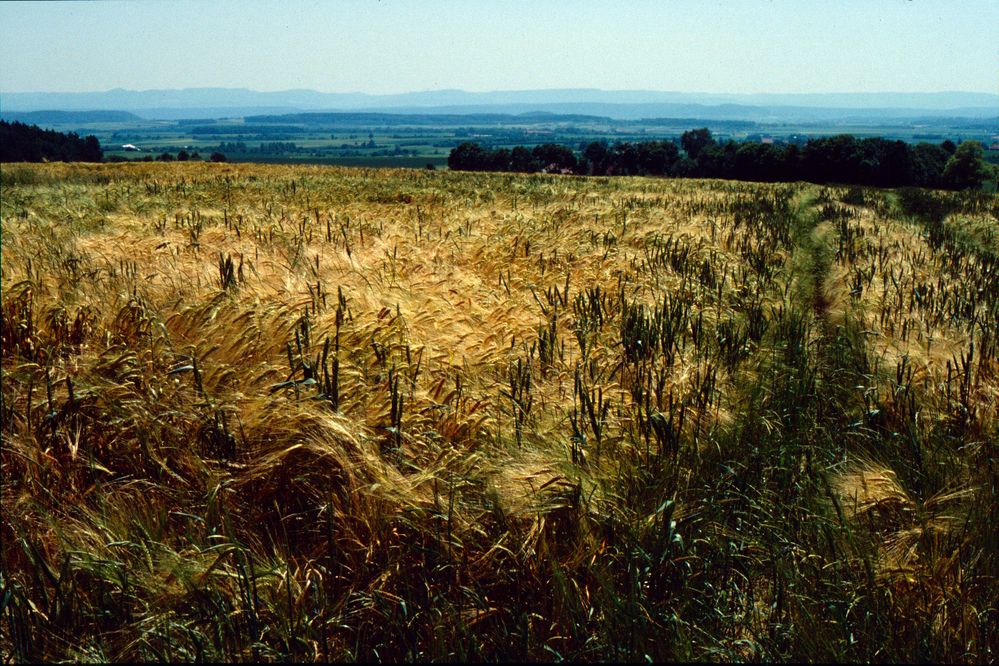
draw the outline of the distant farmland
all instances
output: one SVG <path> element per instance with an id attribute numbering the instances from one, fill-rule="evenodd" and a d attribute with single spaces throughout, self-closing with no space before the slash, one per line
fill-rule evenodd
<path id="1" fill-rule="evenodd" d="M 148 120 L 119 112 L 3 112 L 3 119 L 34 123 L 63 132 L 96 135 L 107 157 L 134 159 L 148 155 L 153 158 L 163 153 L 198 152 L 205 158 L 219 150 L 235 161 L 266 162 L 290 159 L 311 164 L 339 164 L 390 167 L 423 167 L 427 161 L 442 165 L 451 149 L 468 140 L 492 149 L 555 143 L 576 149 L 584 143 L 603 140 L 613 143 L 678 139 L 683 132 L 706 125 L 720 142 L 767 141 L 802 143 L 811 138 L 841 134 L 903 140 L 909 143 L 976 140 L 989 147 L 994 141 L 995 119 L 929 118 L 910 121 L 870 121 L 758 122 L 743 120 L 715 120 L 692 117 L 652 118 L 627 120 L 580 114 L 314 113 L 215 119 Z M 139 153 L 123 149 L 127 143 L 142 149 Z M 231 149 L 238 142 L 244 144 L 241 151 Z M 286 144 L 276 151 L 275 144 Z"/>

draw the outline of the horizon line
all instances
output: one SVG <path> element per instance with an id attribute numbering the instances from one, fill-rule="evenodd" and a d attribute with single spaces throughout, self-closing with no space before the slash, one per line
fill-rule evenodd
<path id="1" fill-rule="evenodd" d="M 572 91 L 615 93 L 643 93 L 697 95 L 729 95 L 738 96 L 771 95 L 803 96 L 808 95 L 896 95 L 969 94 L 986 95 L 999 98 L 999 93 L 992 91 L 952 89 L 946 90 L 898 90 L 854 91 L 842 90 L 799 92 L 777 91 L 762 91 L 753 92 L 664 90 L 647 88 L 608 88 L 572 86 L 562 87 L 473 90 L 461 88 L 446 87 L 383 93 L 375 93 L 356 90 L 348 91 L 329 91 L 312 88 L 287 88 L 271 90 L 264 90 L 242 86 L 200 86 L 145 88 L 127 88 L 118 86 L 100 90 L 8 90 L 0 89 L 0 94 L 100 94 L 120 91 L 143 93 L 165 91 L 206 90 L 235 90 L 266 94 L 277 93 L 310 92 L 333 95 L 362 95 L 372 97 L 381 97 L 444 92 L 455 92 L 476 94 Z"/>

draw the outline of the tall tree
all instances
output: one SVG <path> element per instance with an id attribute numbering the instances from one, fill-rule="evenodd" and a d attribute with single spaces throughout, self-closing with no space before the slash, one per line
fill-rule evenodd
<path id="1" fill-rule="evenodd" d="M 534 158 L 540 163 L 542 170 L 558 172 L 564 169 L 574 170 L 577 164 L 577 160 L 571 149 L 562 145 L 548 143 L 539 145 L 534 148 L 532 152 Z"/>
<path id="2" fill-rule="evenodd" d="M 912 148 L 913 170 L 913 184 L 922 187 L 941 187 L 943 183 L 942 177 L 949 155 L 943 147 L 925 142 L 921 142 Z"/>
<path id="3" fill-rule="evenodd" d="M 489 158 L 488 153 L 483 147 L 476 143 L 472 142 L 463 142 L 451 151 L 448 158 L 448 167 L 453 170 L 484 170 L 488 167 Z"/>
<path id="4" fill-rule="evenodd" d="M 610 152 L 606 141 L 594 141 L 587 145 L 583 151 L 583 156 L 589 165 L 589 173 L 596 175 L 607 175 L 610 159 Z"/>
<path id="5" fill-rule="evenodd" d="M 944 182 L 950 186 L 959 189 L 978 188 L 989 175 L 984 159 L 984 153 L 981 143 L 976 141 L 963 141 L 956 149 L 953 155 L 946 164 L 943 175 Z"/>
<path id="6" fill-rule="evenodd" d="M 701 129 L 690 130 L 681 134 L 681 146 L 691 160 L 696 160 L 698 155 L 705 147 L 716 144 L 711 132 L 706 128 L 699 128 Z"/>
<path id="7" fill-rule="evenodd" d="M 618 142 L 613 146 L 612 153 L 612 166 L 611 173 L 618 175 L 639 175 L 639 152 L 636 146 L 629 142 Z"/>
<path id="8" fill-rule="evenodd" d="M 501 148 L 493 151 L 489 155 L 489 170 L 502 172 L 511 171 L 511 166 L 512 154 L 509 148 Z"/>
<path id="9" fill-rule="evenodd" d="M 538 171 L 540 168 L 531 151 L 523 146 L 517 146 L 512 149 L 510 157 L 511 166 L 511 170 L 517 172 L 533 173 Z"/>
<path id="10" fill-rule="evenodd" d="M 679 157 L 679 150 L 672 141 L 651 141 L 638 144 L 638 158 L 640 171 L 643 175 L 662 176 L 666 175 Z"/>

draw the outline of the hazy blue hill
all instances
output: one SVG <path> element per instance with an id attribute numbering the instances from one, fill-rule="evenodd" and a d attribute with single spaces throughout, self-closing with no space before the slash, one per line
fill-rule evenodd
<path id="1" fill-rule="evenodd" d="M 108 123 L 140 121 L 140 117 L 127 111 L 111 110 L 76 111 L 49 110 L 31 111 L 10 111 L 2 110 L 0 114 L 0 118 L 12 122 L 16 121 L 27 124 L 44 125 L 71 124 Z"/>
<path id="2" fill-rule="evenodd" d="M 136 109 L 135 113 L 145 119 L 168 120 L 196 120 L 200 121 L 227 118 L 239 118 L 254 115 L 287 114 L 301 112 L 301 108 L 294 106 L 211 106 L 207 107 L 154 107 L 146 109 Z"/>
<path id="3" fill-rule="evenodd" d="M 605 116 L 624 119 L 651 117 L 694 117 L 710 119 L 761 121 L 829 121 L 849 116 L 877 119 L 926 116 L 993 118 L 999 116 L 999 94 L 968 92 L 894 93 L 753 94 L 684 93 L 667 91 L 571 89 L 476 92 L 457 90 L 435 90 L 392 95 L 373 95 L 361 93 L 325 93 L 305 89 L 265 92 L 236 88 L 193 88 L 189 89 L 140 91 L 117 89 L 103 92 L 71 93 L 4 92 L 0 97 L 0 104 L 6 113 L 59 109 L 65 111 L 124 110 L 146 118 L 169 119 L 227 117 L 312 111 L 373 111 L 395 113 L 436 113 L 443 114 L 543 112 Z"/>
<path id="4" fill-rule="evenodd" d="M 849 108 L 908 108 L 938 110 L 972 107 L 988 107 L 999 113 L 999 95 L 986 93 L 952 92 L 920 93 L 831 93 L 809 94 L 739 94 L 689 93 L 668 91 L 576 89 L 551 89 L 547 90 L 503 91 L 478 93 L 449 90 L 391 96 L 370 96 L 367 101 L 374 105 L 382 104 L 395 106 L 424 105 L 443 106 L 466 105 L 561 104 L 565 103 L 618 104 L 669 104 L 804 107 Z"/>
<path id="5" fill-rule="evenodd" d="M 756 94 L 733 97 L 731 101 L 753 105 L 806 106 L 836 108 L 899 108 L 941 110 L 967 108 L 990 108 L 994 114 L 999 113 L 999 95 L 990 93 L 945 91 L 928 93 L 833 93 L 811 94 Z"/>
<path id="6" fill-rule="evenodd" d="M 458 115 L 469 114 L 520 114 L 528 112 L 546 112 L 559 115 L 577 115 L 596 116 L 627 120 L 636 120 L 646 118 L 695 118 L 709 120 L 764 122 L 812 122 L 861 121 L 865 122 L 940 116 L 981 119 L 999 119 L 999 110 L 986 107 L 969 107 L 936 111 L 922 108 L 841 108 L 798 106 L 755 106 L 739 104 L 624 103 L 565 102 L 561 103 L 530 103 L 459 105 L 428 107 L 413 106 L 373 108 L 372 112 L 416 114 L 425 113 Z"/>
<path id="7" fill-rule="evenodd" d="M 406 113 L 395 110 L 383 112 L 326 112 L 245 116 L 245 123 L 296 123 L 319 126 L 352 125 L 359 123 L 369 123 L 375 125 L 451 125 L 460 124 L 477 125 L 531 123 L 543 122 L 548 123 L 579 123 L 610 122 L 611 118 L 590 115 L 574 114 L 556 114 L 547 112 L 491 113 L 468 112 L 464 113 L 446 113 L 438 112 L 435 106 L 431 110 L 415 107 L 411 113 Z M 478 109 L 482 107 L 460 107 L 468 109 Z"/>

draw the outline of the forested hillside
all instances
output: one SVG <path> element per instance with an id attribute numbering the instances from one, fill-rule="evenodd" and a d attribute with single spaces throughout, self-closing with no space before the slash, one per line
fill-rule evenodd
<path id="1" fill-rule="evenodd" d="M 42 129 L 35 125 L 29 125 L 19 122 L 0 121 L 0 162 L 39 162 L 43 161 L 82 162 L 100 162 L 103 158 L 103 153 L 97 138 L 91 135 L 81 138 L 76 132 L 65 133 Z"/>

